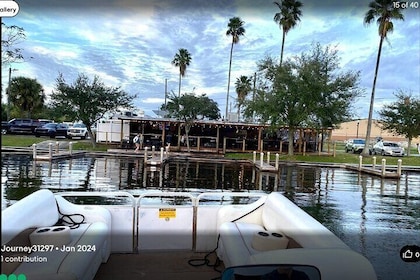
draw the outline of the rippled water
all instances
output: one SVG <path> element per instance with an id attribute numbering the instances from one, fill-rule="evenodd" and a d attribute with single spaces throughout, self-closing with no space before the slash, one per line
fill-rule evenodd
<path id="1" fill-rule="evenodd" d="M 33 162 L 30 156 L 4 155 L 2 159 L 2 209 L 32 192 L 41 188 L 46 188 L 56 191 L 108 191 L 123 190 L 135 194 L 147 189 L 190 191 L 211 190 L 262 190 L 268 192 L 277 191 L 282 193 L 313 216 L 340 237 L 345 243 L 368 258 L 374 266 L 379 279 L 419 279 L 420 271 L 420 263 L 406 263 L 401 260 L 399 254 L 402 247 L 409 244 L 420 245 L 420 173 L 404 172 L 402 178 L 397 180 L 383 179 L 339 168 L 281 166 L 279 173 L 259 173 L 251 165 L 244 163 L 199 162 L 186 160 L 173 161 L 160 168 L 146 167 L 141 159 L 95 158 L 81 158 L 48 162 Z"/>

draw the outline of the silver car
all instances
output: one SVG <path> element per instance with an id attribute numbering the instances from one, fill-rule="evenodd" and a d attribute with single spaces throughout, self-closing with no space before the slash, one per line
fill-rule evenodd
<path id="1" fill-rule="evenodd" d="M 345 146 L 345 152 L 360 153 L 363 151 L 365 144 L 365 140 L 363 139 L 351 139 L 349 140 L 348 140 Z"/>
<path id="2" fill-rule="evenodd" d="M 373 146 L 373 154 L 379 154 L 385 156 L 387 155 L 392 156 L 404 156 L 405 152 L 404 148 L 399 145 L 398 143 L 386 141 L 380 141 Z"/>

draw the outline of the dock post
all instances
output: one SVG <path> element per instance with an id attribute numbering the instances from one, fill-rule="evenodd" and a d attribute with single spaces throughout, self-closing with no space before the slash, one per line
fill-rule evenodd
<path id="1" fill-rule="evenodd" d="M 146 163 L 147 162 L 148 152 L 148 147 L 145 147 L 144 150 L 144 162 Z"/>
<path id="2" fill-rule="evenodd" d="M 164 149 L 165 148 L 161 147 L 160 152 L 160 158 L 161 164 L 163 161 L 164 153 Z"/>
<path id="3" fill-rule="evenodd" d="M 60 142 L 56 141 L 56 154 L 60 153 L 59 152 L 59 143 Z"/>
<path id="4" fill-rule="evenodd" d="M 279 155 L 277 152 L 275 156 L 276 157 L 275 162 L 275 167 L 277 171 L 279 168 Z"/>
<path id="5" fill-rule="evenodd" d="M 376 167 L 376 156 L 372 156 L 374 157 L 371 159 L 373 159 L 372 168 L 375 169 Z"/>
<path id="6" fill-rule="evenodd" d="M 155 157 L 155 146 L 152 146 L 152 157 Z"/>
<path id="7" fill-rule="evenodd" d="M 169 145 L 165 147 L 166 155 L 167 158 L 169 155 L 169 151 L 170 147 Z"/>
<path id="8" fill-rule="evenodd" d="M 73 142 L 70 141 L 69 144 L 69 154 L 72 155 L 72 151 L 73 147 L 71 146 L 73 146 Z"/>
<path id="9" fill-rule="evenodd" d="M 36 148 L 37 145 L 35 143 L 32 145 L 33 151 L 33 158 L 35 161 L 37 153 Z"/>
<path id="10" fill-rule="evenodd" d="M 49 157 L 50 161 L 52 158 L 53 150 L 52 145 L 53 145 L 50 141 L 49 146 Z"/>
<path id="11" fill-rule="evenodd" d="M 268 150 L 267 155 L 267 164 L 270 164 L 270 158 L 271 154 Z"/>
<path id="12" fill-rule="evenodd" d="M 260 154 L 260 162 L 261 168 L 263 166 L 264 154 L 262 151 Z"/>
<path id="13" fill-rule="evenodd" d="M 401 175 L 402 161 L 402 159 L 398 159 L 397 172 L 398 177 L 402 176 Z"/>
<path id="14" fill-rule="evenodd" d="M 359 159 L 359 163 L 358 170 L 361 171 L 362 169 L 362 164 L 363 158 L 360 154 Z"/>
<path id="15" fill-rule="evenodd" d="M 381 175 L 384 176 L 385 176 L 386 170 L 386 159 L 382 159 L 382 168 L 381 172 L 382 170 Z"/>
<path id="16" fill-rule="evenodd" d="M 253 151 L 253 162 L 255 165 L 256 161 L 256 151 Z"/>
<path id="17" fill-rule="evenodd" d="M 333 152 L 333 157 L 336 157 L 336 141 L 334 141 Z"/>

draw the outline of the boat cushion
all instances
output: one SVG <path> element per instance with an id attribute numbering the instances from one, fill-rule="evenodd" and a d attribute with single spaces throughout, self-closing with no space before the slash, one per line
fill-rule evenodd
<path id="1" fill-rule="evenodd" d="M 8 242 L 17 235 L 26 229 L 53 225 L 59 220 L 59 214 L 54 195 L 51 191 L 44 189 L 31 194 L 25 198 L 25 201 L 21 200 L 8 207 L 2 211 L 1 233 L 2 241 L 2 245 Z"/>

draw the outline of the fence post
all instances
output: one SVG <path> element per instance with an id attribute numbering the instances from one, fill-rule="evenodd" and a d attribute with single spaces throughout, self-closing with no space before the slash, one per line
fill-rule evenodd
<path id="1" fill-rule="evenodd" d="M 359 164 L 358 169 L 360 172 L 362 168 L 362 164 L 363 158 L 360 154 L 359 159 Z"/>
<path id="2" fill-rule="evenodd" d="M 372 156 L 374 157 L 371 159 L 373 159 L 372 168 L 375 169 L 376 167 L 376 158 L 377 160 L 376 156 Z"/>
<path id="3" fill-rule="evenodd" d="M 56 141 L 56 152 L 58 155 L 59 151 L 59 143 L 60 142 Z"/>
<path id="4" fill-rule="evenodd" d="M 69 154 L 72 155 L 72 151 L 73 147 L 72 149 L 73 143 L 74 142 L 69 142 Z"/>

